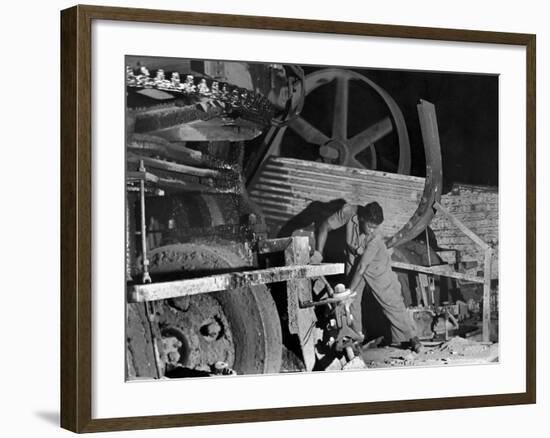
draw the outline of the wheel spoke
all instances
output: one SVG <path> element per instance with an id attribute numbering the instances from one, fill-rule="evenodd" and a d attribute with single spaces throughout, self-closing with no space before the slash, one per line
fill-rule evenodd
<path id="1" fill-rule="evenodd" d="M 349 88 L 349 80 L 345 77 L 338 77 L 336 80 L 336 89 L 334 105 L 334 110 L 332 132 L 332 137 L 339 140 L 343 140 L 347 139 L 348 106 Z"/>
<path id="2" fill-rule="evenodd" d="M 362 161 L 359 161 L 358 156 L 352 156 L 348 157 L 347 164 L 348 166 L 353 167 L 365 168 L 374 170 L 377 169 L 377 159 L 375 147 L 371 147 L 366 155 L 362 157 Z"/>
<path id="3" fill-rule="evenodd" d="M 375 142 L 389 134 L 393 129 L 391 121 L 388 117 L 386 117 L 350 139 L 349 144 L 350 149 L 354 155 L 356 155 L 366 148 L 371 146 Z"/>
<path id="4" fill-rule="evenodd" d="M 346 165 L 346 166 L 356 168 L 365 168 L 365 166 L 355 158 L 353 157 L 349 157 L 347 162 Z"/>
<path id="5" fill-rule="evenodd" d="M 289 122 L 289 127 L 307 142 L 318 145 L 322 145 L 328 142 L 329 138 L 324 134 L 304 119 L 302 117 L 298 117 Z"/>

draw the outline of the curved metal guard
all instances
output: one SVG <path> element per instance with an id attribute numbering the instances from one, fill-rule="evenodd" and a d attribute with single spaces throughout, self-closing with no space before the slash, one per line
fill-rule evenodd
<path id="1" fill-rule="evenodd" d="M 417 209 L 408 222 L 394 235 L 387 242 L 388 248 L 398 246 L 407 242 L 413 239 L 427 227 L 435 214 L 434 203 L 440 201 L 442 188 L 442 168 L 441 151 L 435 107 L 432 103 L 422 100 L 417 106 L 424 146 L 426 161 L 426 176 L 423 194 Z"/>

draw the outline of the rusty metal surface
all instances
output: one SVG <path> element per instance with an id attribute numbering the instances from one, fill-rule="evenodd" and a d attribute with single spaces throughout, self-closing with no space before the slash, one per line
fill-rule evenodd
<path id="1" fill-rule="evenodd" d="M 187 296 L 216 291 L 229 291 L 243 287 L 300 279 L 339 274 L 344 273 L 344 263 L 328 263 L 320 265 L 305 265 L 287 266 L 249 271 L 227 273 L 197 278 L 139 285 L 129 286 L 128 297 L 129 302 L 152 301 Z"/>
<path id="2" fill-rule="evenodd" d="M 281 157 L 270 157 L 264 164 L 257 179 L 249 188 L 250 196 L 261 208 L 273 235 L 277 235 L 280 229 L 290 220 L 301 214 L 307 214 L 307 210 L 313 202 L 328 203 L 335 200 L 341 199 L 354 204 L 363 204 L 377 200 L 382 206 L 386 220 L 381 226 L 382 233 L 389 238 L 407 223 L 418 207 L 424 187 L 424 178 L 382 172 Z M 317 217 L 308 218 L 311 223 L 320 219 Z"/>

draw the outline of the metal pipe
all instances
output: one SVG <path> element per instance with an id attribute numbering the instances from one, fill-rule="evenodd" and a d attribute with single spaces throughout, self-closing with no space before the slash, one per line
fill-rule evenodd
<path id="1" fill-rule="evenodd" d="M 151 279 L 148 268 L 149 266 L 149 261 L 147 257 L 147 242 L 146 229 L 145 198 L 145 181 L 140 179 L 140 203 L 141 225 L 141 236 L 142 256 L 143 264 L 142 283 L 151 283 Z M 143 160 L 140 160 L 139 169 L 140 172 L 145 172 Z"/>

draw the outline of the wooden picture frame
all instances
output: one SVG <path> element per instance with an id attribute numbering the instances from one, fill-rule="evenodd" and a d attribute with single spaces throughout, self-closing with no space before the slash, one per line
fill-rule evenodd
<path id="1" fill-rule="evenodd" d="M 536 403 L 536 244 L 535 240 L 536 216 L 535 96 L 536 86 L 535 73 L 536 35 L 526 34 L 433 28 L 264 17 L 90 6 L 76 6 L 61 12 L 61 426 L 75 432 L 91 432 L 296 419 L 494 406 Z M 271 30 L 364 36 L 510 45 L 526 47 L 526 160 L 527 164 L 526 221 L 527 225 L 526 246 L 526 391 L 519 393 L 341 404 L 167 415 L 114 418 L 92 418 L 92 230 L 92 156 L 91 152 L 92 130 L 92 24 L 93 20 L 104 20 Z"/>

